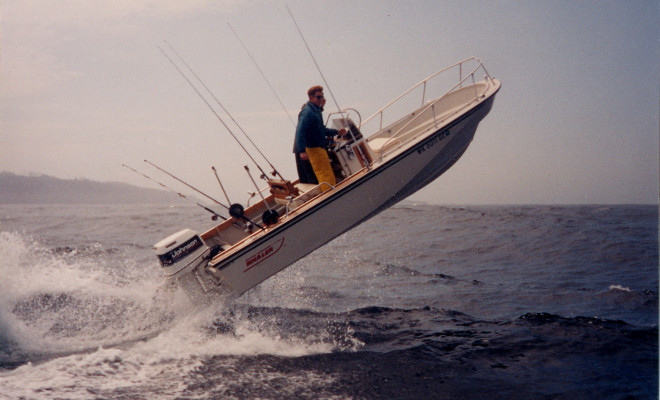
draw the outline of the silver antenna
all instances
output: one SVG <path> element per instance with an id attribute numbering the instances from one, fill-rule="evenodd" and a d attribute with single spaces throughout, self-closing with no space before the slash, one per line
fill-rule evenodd
<path id="1" fill-rule="evenodd" d="M 311 57 L 324 82 L 324 83 L 328 90 L 340 114 L 343 116 L 343 113 L 336 100 L 325 77 L 322 72 L 308 44 L 303 35 L 301 30 L 298 25 L 288 5 L 286 5 L 287 10 L 291 17 Z"/>
<path id="2" fill-rule="evenodd" d="M 278 95 L 268 79 L 254 58 L 236 32 L 232 26 L 228 23 L 229 27 L 236 37 L 239 42 L 242 46 L 266 82 L 279 103 L 282 108 L 288 117 L 295 129 L 296 124 L 284 105 L 282 101 Z"/>

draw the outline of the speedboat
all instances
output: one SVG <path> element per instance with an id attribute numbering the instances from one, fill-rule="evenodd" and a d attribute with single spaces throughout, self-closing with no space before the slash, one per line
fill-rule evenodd
<path id="1" fill-rule="evenodd" d="M 202 233 L 185 228 L 155 244 L 154 248 L 168 284 L 180 286 L 192 297 L 213 295 L 234 299 L 338 236 L 408 197 L 437 178 L 451 167 L 467 149 L 481 120 L 489 113 L 502 83 L 489 74 L 479 59 L 472 57 L 445 68 L 423 80 L 386 105 L 364 121 L 356 110 L 349 109 L 328 115 L 327 124 L 336 128 L 346 127 L 351 133 L 328 149 L 337 180 L 334 185 L 324 182 L 314 185 L 277 178 L 266 178 L 268 185 L 261 190 L 262 200 L 245 208 L 236 203 L 229 208 L 230 217 Z M 412 111 L 395 115 L 403 106 Z M 432 97 L 428 94 L 437 91 L 440 86 L 440 95 Z"/>

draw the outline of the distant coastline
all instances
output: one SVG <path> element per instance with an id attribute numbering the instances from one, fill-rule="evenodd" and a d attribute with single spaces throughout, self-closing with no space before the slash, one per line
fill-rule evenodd
<path id="1" fill-rule="evenodd" d="M 45 175 L 18 175 L 7 172 L 0 172 L 0 204 L 133 204 L 146 203 L 169 204 L 181 201 L 176 194 L 162 190 L 142 188 L 124 183 L 114 182 L 100 182 L 83 179 L 66 180 Z"/>
<path id="2" fill-rule="evenodd" d="M 0 204 L 165 204 L 169 205 L 185 203 L 179 196 L 169 191 L 157 189 L 144 188 L 124 183 L 114 182 L 101 182 L 84 179 L 63 179 L 41 174 L 37 175 L 19 175 L 8 172 L 0 172 Z M 446 204 L 442 206 L 454 207 L 521 206 L 563 206 L 567 207 L 584 206 L 633 206 L 646 205 L 658 208 L 658 204 L 529 204 L 490 204 L 472 204 L 456 205 Z M 433 204 L 411 199 L 407 199 L 399 203 L 398 207 L 423 206 L 433 206 Z"/>

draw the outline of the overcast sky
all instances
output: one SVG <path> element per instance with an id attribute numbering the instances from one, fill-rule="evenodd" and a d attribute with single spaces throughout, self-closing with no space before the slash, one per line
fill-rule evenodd
<path id="1" fill-rule="evenodd" d="M 146 158 L 215 196 L 223 198 L 210 168 L 215 165 L 233 200 L 243 202 L 252 186 L 242 167 L 249 161 L 209 110 L 158 49 L 166 40 L 181 54 L 284 176 L 296 179 L 292 149 L 294 127 L 229 26 L 237 32 L 293 117 L 306 100 L 306 88 L 323 82 L 285 7 L 290 7 L 340 106 L 356 108 L 365 118 L 422 79 L 448 65 L 476 55 L 503 85 L 491 112 L 481 124 L 470 148 L 452 169 L 412 198 L 438 204 L 495 204 L 658 203 L 659 74 L 659 1 L 359 1 L 287 1 L 121 0 L 105 1 L 67 0 L 5 0 L 0 3 L 0 171 L 129 183 L 147 187 L 158 187 L 120 166 L 124 162 L 180 190 L 177 184 L 143 162 Z"/>

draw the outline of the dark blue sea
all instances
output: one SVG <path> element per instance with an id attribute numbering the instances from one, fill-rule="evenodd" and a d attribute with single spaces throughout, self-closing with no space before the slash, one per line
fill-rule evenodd
<path id="1" fill-rule="evenodd" d="M 196 207 L 151 205 L 0 205 L 0 399 L 628 399 L 657 399 L 658 391 L 658 206 L 502 206 L 450 207 L 407 204 L 390 209 L 326 245 L 230 304 L 194 305 L 182 292 L 171 298 L 159 297 L 160 271 L 151 246 L 164 237 L 185 227 L 204 232 L 213 223 Z"/>

